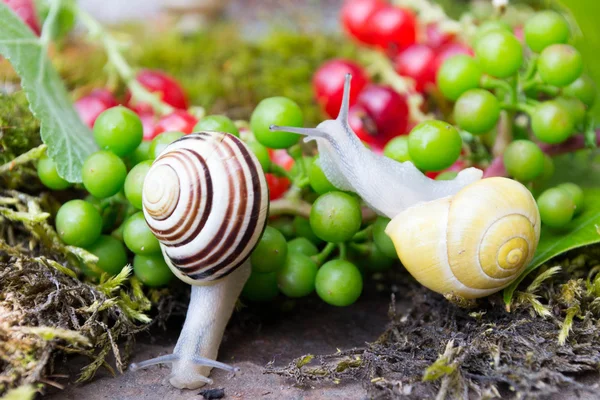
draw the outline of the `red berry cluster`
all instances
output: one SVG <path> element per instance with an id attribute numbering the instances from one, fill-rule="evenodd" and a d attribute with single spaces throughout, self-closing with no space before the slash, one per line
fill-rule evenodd
<path id="1" fill-rule="evenodd" d="M 435 24 L 420 25 L 416 16 L 411 10 L 393 6 L 381 0 L 346 0 L 341 11 L 341 22 L 347 34 L 360 44 L 383 51 L 391 60 L 397 73 L 414 80 L 416 92 L 425 93 L 434 85 L 437 71 L 446 59 L 457 54 L 474 55 L 470 47 L 457 41 L 454 35 L 444 32 Z M 380 150 L 394 137 L 407 134 L 409 129 L 409 108 L 406 97 L 398 93 L 388 86 L 371 82 L 363 69 L 352 61 L 336 59 L 323 64 L 316 73 L 313 80 L 314 91 L 318 102 L 328 115 L 335 118 L 341 104 L 344 77 L 348 72 L 353 76 L 350 100 L 349 123 L 360 139 L 369 145 L 376 151 Z"/>
<path id="2" fill-rule="evenodd" d="M 163 72 L 154 70 L 141 70 L 137 76 L 137 80 L 150 92 L 159 94 L 161 100 L 175 109 L 173 112 L 159 118 L 155 115 L 151 106 L 143 103 L 134 103 L 129 92 L 125 94 L 124 104 L 139 115 L 144 129 L 144 141 L 150 141 L 161 133 L 168 131 L 180 131 L 186 133 L 191 133 L 197 119 L 187 111 L 188 103 L 186 96 L 181 86 L 175 79 Z M 111 92 L 105 89 L 97 89 L 75 102 L 75 107 L 83 121 L 91 128 L 98 116 L 107 109 L 120 104 Z"/>

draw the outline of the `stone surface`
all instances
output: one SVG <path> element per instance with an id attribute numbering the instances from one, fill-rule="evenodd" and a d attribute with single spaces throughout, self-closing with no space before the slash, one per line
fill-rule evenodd
<path id="1" fill-rule="evenodd" d="M 361 346 L 366 342 L 376 340 L 386 327 L 389 297 L 381 295 L 363 297 L 355 305 L 345 308 L 337 308 L 313 302 L 299 305 L 291 312 L 283 313 L 274 311 L 271 315 L 267 312 L 251 321 L 243 321 L 238 317 L 231 323 L 221 348 L 219 360 L 242 368 L 235 376 L 220 370 L 213 370 L 212 377 L 215 383 L 206 387 L 225 388 L 226 399 L 363 399 L 367 395 L 360 382 L 343 382 L 339 384 L 320 384 L 314 389 L 295 387 L 290 379 L 263 373 L 265 365 L 272 360 L 277 365 L 285 365 L 294 358 L 310 353 L 323 354 L 335 352 L 337 348 L 346 349 Z M 198 394 L 199 390 L 178 390 L 171 387 L 167 380 L 170 370 L 167 366 L 156 366 L 146 369 L 112 377 L 102 371 L 92 383 L 77 385 L 70 385 L 63 391 L 53 393 L 47 398 L 55 400 L 96 400 L 173 399 L 203 399 Z M 166 354 L 172 350 L 178 335 L 182 319 L 172 319 L 166 332 L 158 329 L 139 336 L 133 362 Z M 79 363 L 70 364 L 70 375 L 76 380 Z"/>

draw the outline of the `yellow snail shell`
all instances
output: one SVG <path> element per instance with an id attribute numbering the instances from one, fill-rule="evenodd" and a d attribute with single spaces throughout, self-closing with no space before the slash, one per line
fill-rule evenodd
<path id="1" fill-rule="evenodd" d="M 432 290 L 445 295 L 454 294 L 468 299 L 486 296 L 504 288 L 519 276 L 533 258 L 540 237 L 540 215 L 535 201 L 531 194 L 522 184 L 508 178 L 486 178 L 465 187 L 455 195 L 428 202 L 420 203 L 405 210 L 393 218 L 386 228 L 386 233 L 391 237 L 399 257 L 406 269 L 422 284 Z"/>
<path id="2" fill-rule="evenodd" d="M 201 132 L 185 136 L 169 145 L 154 162 L 145 179 L 143 189 L 143 211 L 148 225 L 160 242 L 165 259 L 172 270 L 181 280 L 193 285 L 209 284 L 231 273 L 247 259 L 257 243 L 266 225 L 268 209 L 268 188 L 263 171 L 258 161 L 239 138 L 229 134 L 214 132 Z"/>

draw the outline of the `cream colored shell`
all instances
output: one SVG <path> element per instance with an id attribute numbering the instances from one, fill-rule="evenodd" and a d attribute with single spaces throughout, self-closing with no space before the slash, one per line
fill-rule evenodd
<path id="1" fill-rule="evenodd" d="M 503 289 L 519 276 L 533 258 L 540 237 L 540 218 L 537 205 L 530 192 L 521 184 L 508 178 L 488 178 L 476 182 L 464 188 L 454 196 L 418 204 L 405 210 L 391 220 L 386 229 L 394 244 L 400 260 L 409 272 L 422 284 L 432 290 L 445 295 L 452 294 L 467 298 L 483 297 Z"/>

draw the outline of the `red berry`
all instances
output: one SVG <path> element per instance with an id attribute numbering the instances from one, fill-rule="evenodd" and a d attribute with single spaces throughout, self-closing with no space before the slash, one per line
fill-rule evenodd
<path id="1" fill-rule="evenodd" d="M 341 10 L 341 16 L 343 27 L 349 34 L 360 42 L 367 44 L 374 44 L 369 36 L 369 29 L 368 20 L 373 13 L 387 6 L 380 0 L 346 0 Z"/>
<path id="2" fill-rule="evenodd" d="M 419 44 L 415 44 L 408 47 L 395 58 L 394 62 L 396 70 L 398 74 L 412 78 L 415 82 L 416 91 L 423 92 L 428 84 L 435 82 L 435 75 L 433 67 L 433 62 L 436 56 L 434 50 L 427 45 Z"/>
<path id="3" fill-rule="evenodd" d="M 138 114 L 141 120 L 143 128 L 143 140 L 151 140 L 155 137 L 154 132 L 154 128 L 156 124 L 156 119 L 153 113 L 143 113 L 142 114 Z"/>
<path id="4" fill-rule="evenodd" d="M 22 21 L 28 25 L 35 34 L 39 36 L 41 32 L 40 26 L 34 4 L 32 0 L 3 0 L 4 3 L 10 8 L 20 17 Z"/>
<path id="5" fill-rule="evenodd" d="M 294 160 L 288 153 L 285 149 L 268 149 L 269 154 L 272 162 L 282 167 L 288 171 L 292 168 L 295 162 Z"/>
<path id="6" fill-rule="evenodd" d="M 362 142 L 363 142 L 370 146 L 374 151 L 381 150 L 387 141 L 393 137 L 388 137 L 380 133 L 375 123 L 363 106 L 356 104 L 349 109 L 348 122 L 351 128 Z"/>
<path id="7" fill-rule="evenodd" d="M 357 100 L 357 104 L 361 105 L 366 111 L 373 121 L 377 129 L 376 140 L 370 143 L 380 143 L 382 147 L 392 138 L 398 135 L 406 134 L 409 116 L 409 109 L 405 98 L 389 87 L 375 84 L 369 84 L 360 94 Z"/>
<path id="8" fill-rule="evenodd" d="M 265 176 L 267 184 L 269 188 L 269 194 L 270 200 L 275 200 L 283 196 L 284 193 L 286 192 L 290 185 L 290 181 L 286 178 L 282 177 L 279 177 L 275 175 L 270 173 L 266 173 Z"/>
<path id="9" fill-rule="evenodd" d="M 105 89 L 96 89 L 87 95 L 77 100 L 74 104 L 74 106 L 82 121 L 88 126 L 92 128 L 97 117 L 104 111 L 109 108 L 119 105 L 111 92 Z"/>
<path id="10" fill-rule="evenodd" d="M 426 44 L 433 49 L 437 49 L 444 45 L 449 44 L 454 38 L 454 34 L 442 31 L 437 24 L 433 23 L 427 25 L 425 29 L 426 37 Z"/>
<path id="11" fill-rule="evenodd" d="M 458 54 L 465 54 L 470 56 L 474 56 L 473 50 L 466 45 L 459 43 L 453 42 L 445 45 L 438 49 L 437 55 L 433 63 L 434 76 L 438 70 L 446 59 Z"/>
<path id="12" fill-rule="evenodd" d="M 400 51 L 416 42 L 416 16 L 409 10 L 391 6 L 387 6 L 374 12 L 368 20 L 369 32 L 369 36 L 373 43 L 377 46 L 392 53 Z"/>
<path id="13" fill-rule="evenodd" d="M 434 179 L 443 171 L 428 171 L 424 173 L 428 178 L 433 179 Z"/>
<path id="14" fill-rule="evenodd" d="M 317 100 L 326 113 L 333 118 L 336 118 L 341 107 L 345 77 L 348 72 L 352 75 L 352 82 L 350 92 L 350 105 L 354 104 L 358 95 L 368 82 L 368 78 L 366 74 L 360 66 L 350 61 L 339 59 L 335 59 L 327 62 L 320 67 L 316 72 L 313 78 L 313 87 Z"/>
<path id="15" fill-rule="evenodd" d="M 154 127 L 153 131 L 152 138 L 163 132 L 170 131 L 179 131 L 187 134 L 192 133 L 194 127 L 197 122 L 197 119 L 186 111 L 182 110 L 177 110 L 161 118 Z"/>
<path id="16" fill-rule="evenodd" d="M 459 172 L 466 168 L 466 163 L 462 160 L 458 159 L 456 162 L 446 169 L 446 171 L 452 171 Z"/>
<path id="17" fill-rule="evenodd" d="M 147 89 L 151 92 L 155 92 L 159 93 L 162 100 L 173 107 L 179 109 L 187 109 L 188 105 L 185 93 L 177 81 L 172 77 L 161 71 L 153 70 L 141 70 L 137 76 L 137 80 Z M 151 112 L 150 104 L 138 103 L 132 108 L 139 113 L 137 114 Z M 128 93 L 127 96 L 128 97 L 127 101 L 129 102 L 132 94 Z"/>
<path id="18" fill-rule="evenodd" d="M 518 26 L 513 29 L 513 32 L 516 38 L 522 43 L 524 43 L 524 30 L 523 26 Z"/>

